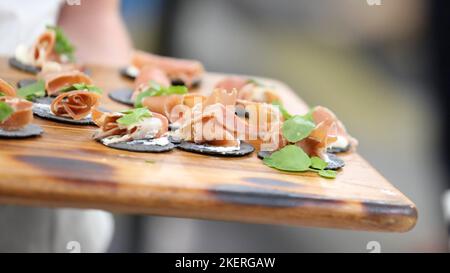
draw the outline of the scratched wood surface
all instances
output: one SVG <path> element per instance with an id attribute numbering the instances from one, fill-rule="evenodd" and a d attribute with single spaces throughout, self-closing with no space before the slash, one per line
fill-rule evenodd
<path id="1" fill-rule="evenodd" d="M 95 208 L 116 212 L 260 223 L 380 231 L 405 232 L 414 227 L 417 217 L 416 206 L 372 167 L 360 155 L 353 153 L 341 155 L 347 164 L 335 180 L 328 180 L 311 173 L 283 173 L 265 166 L 254 154 L 241 158 L 220 158 L 189 153 L 177 150 L 162 154 L 152 154 L 136 153 L 110 149 L 92 140 L 91 136 L 96 128 L 67 125 L 35 118 L 35 123 L 40 125 L 46 130 L 42 137 L 24 140 L 0 140 L 0 203 L 36 206 L 57 207 Z M 120 110 L 128 108 L 112 101 L 107 96 L 108 91 L 121 87 L 131 86 L 131 82 L 121 77 L 114 68 L 91 67 L 95 82 L 106 91 L 103 97 L 103 105 L 111 110 Z M 275 80 L 263 79 L 279 88 L 287 108 L 292 112 L 301 113 L 306 111 L 306 105 L 285 85 Z M 0 77 L 13 83 L 31 76 L 9 68 L 6 59 L 0 58 Z M 225 75 L 210 73 L 206 76 L 199 92 L 209 92 L 214 83 Z"/>

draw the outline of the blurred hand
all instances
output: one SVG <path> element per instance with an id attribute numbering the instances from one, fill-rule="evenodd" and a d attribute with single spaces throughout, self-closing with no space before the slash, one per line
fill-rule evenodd
<path id="1" fill-rule="evenodd" d="M 112 66 L 124 66 L 128 64 L 130 60 L 132 51 L 132 44 L 124 23 L 120 13 L 120 0 L 91 0 L 89 1 L 82 1 L 80 6 L 76 6 L 64 5 L 61 11 L 58 24 L 62 27 L 77 48 L 76 55 L 78 60 L 85 63 Z"/>

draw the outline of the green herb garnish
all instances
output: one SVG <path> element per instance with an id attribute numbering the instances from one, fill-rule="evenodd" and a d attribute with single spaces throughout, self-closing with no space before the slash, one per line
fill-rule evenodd
<path id="1" fill-rule="evenodd" d="M 55 46 L 55 50 L 59 55 L 63 55 L 67 56 L 70 61 L 73 62 L 75 61 L 74 54 L 75 50 L 75 46 L 71 43 L 61 28 L 56 26 L 47 26 L 47 29 L 52 30 L 55 32 L 56 37 Z"/>
<path id="2" fill-rule="evenodd" d="M 264 86 L 261 82 L 257 80 L 252 78 L 253 79 L 248 79 L 247 82 L 247 84 L 253 84 L 257 86 L 261 86 L 260 87 Z"/>
<path id="3" fill-rule="evenodd" d="M 282 132 L 284 137 L 290 142 L 295 143 L 309 136 L 312 131 L 313 131 L 315 127 L 314 123 L 306 119 L 302 116 L 296 115 L 284 122 L 282 128 Z"/>
<path id="4" fill-rule="evenodd" d="M 0 102 L 0 122 L 4 122 L 5 121 L 14 113 L 14 109 L 11 106 L 4 102 Z"/>
<path id="5" fill-rule="evenodd" d="M 141 121 L 145 118 L 152 117 L 152 113 L 146 108 L 138 108 L 134 109 L 128 110 L 121 112 L 125 115 L 123 116 L 117 120 L 117 124 L 118 123 L 124 126 L 130 126 L 135 124 Z"/>
<path id="6" fill-rule="evenodd" d="M 0 92 L 0 97 L 2 97 L 6 95 L 2 92 Z"/>
<path id="7" fill-rule="evenodd" d="M 311 168 L 318 170 L 324 170 L 328 165 L 329 164 L 320 158 L 318 157 L 311 157 Z"/>
<path id="8" fill-rule="evenodd" d="M 138 95 L 135 101 L 135 107 L 138 108 L 144 106 L 142 105 L 142 101 L 145 97 L 156 96 L 165 96 L 177 94 L 180 95 L 186 94 L 189 90 L 184 86 L 177 86 L 163 87 L 153 81 L 151 81 L 148 89 Z"/>
<path id="9" fill-rule="evenodd" d="M 311 166 L 311 161 L 307 154 L 299 147 L 295 145 L 288 145 L 278 151 L 274 152 L 270 156 L 265 158 L 263 162 L 270 167 L 285 171 L 301 172 L 309 170 L 310 164 Z"/>
<path id="10" fill-rule="evenodd" d="M 88 85 L 84 83 L 77 83 L 79 84 L 74 84 L 70 86 L 64 88 L 58 91 L 61 93 L 63 93 L 78 90 L 86 90 L 90 92 L 99 93 L 97 94 L 102 94 L 102 89 L 96 86 L 92 85 Z"/>
<path id="11" fill-rule="evenodd" d="M 337 172 L 332 170 L 321 170 L 317 173 L 322 177 L 332 179 L 336 178 L 337 174 Z"/>
<path id="12" fill-rule="evenodd" d="M 45 90 L 45 82 L 42 80 L 40 80 L 34 83 L 18 89 L 17 93 L 19 97 L 32 101 L 34 99 L 40 97 L 44 97 L 46 93 Z"/>
<path id="13" fill-rule="evenodd" d="M 292 116 L 283 105 L 280 101 L 276 101 L 272 103 L 275 106 L 277 106 L 283 116 L 285 120 L 287 120 L 291 118 L 292 118 Z"/>

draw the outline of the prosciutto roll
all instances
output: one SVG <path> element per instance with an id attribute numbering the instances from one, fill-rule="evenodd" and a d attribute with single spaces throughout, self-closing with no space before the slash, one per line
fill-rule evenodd
<path id="1" fill-rule="evenodd" d="M 5 81 L 1 79 L 0 80 L 0 96 L 14 97 L 16 96 L 16 92 L 15 88 Z"/>
<path id="2" fill-rule="evenodd" d="M 134 53 L 132 61 L 133 66 L 140 70 L 147 66 L 157 68 L 165 72 L 168 77 L 172 80 L 180 80 L 184 82 L 186 86 L 190 87 L 193 83 L 203 75 L 204 71 L 204 67 L 200 62 L 193 60 L 178 59 L 174 58 L 160 56 L 140 51 Z"/>
<path id="3" fill-rule="evenodd" d="M 0 123 L 0 128 L 4 130 L 10 131 L 14 131 L 19 130 L 23 128 L 27 125 L 31 123 L 33 119 L 33 114 L 32 109 L 33 103 L 23 99 L 12 97 L 0 97 L 0 102 L 3 102 L 11 106 L 14 111 L 7 119 Z"/>
<path id="4" fill-rule="evenodd" d="M 51 104 L 51 112 L 57 116 L 69 117 L 75 120 L 80 120 L 84 118 L 90 114 L 93 108 L 99 105 L 100 95 L 96 93 L 82 90 L 83 91 L 72 91 L 63 93 L 54 99 Z"/>
<path id="5" fill-rule="evenodd" d="M 79 84 L 83 83 L 87 85 L 92 85 L 93 83 L 92 79 L 87 75 L 79 71 L 64 71 L 60 72 L 56 72 L 41 74 L 40 77 L 44 79 L 45 83 L 46 91 L 48 96 L 57 96 L 62 89 L 69 87 L 75 84 Z"/>

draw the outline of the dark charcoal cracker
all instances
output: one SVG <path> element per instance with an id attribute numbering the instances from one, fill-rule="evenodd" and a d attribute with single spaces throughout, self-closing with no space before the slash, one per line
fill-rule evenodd
<path id="1" fill-rule="evenodd" d="M 241 142 L 240 146 L 240 150 L 234 151 L 224 152 L 220 152 L 208 150 L 203 148 L 205 146 L 209 146 L 207 145 L 201 145 L 190 142 L 182 141 L 181 142 L 177 147 L 178 148 L 185 151 L 202 154 L 209 155 L 219 156 L 230 157 L 239 157 L 244 156 L 250 154 L 254 151 L 254 147 L 249 144 L 242 142 Z"/>
<path id="2" fill-rule="evenodd" d="M 54 121 L 68 124 L 79 125 L 95 125 L 91 118 L 86 118 L 79 120 L 74 120 L 70 118 L 66 117 L 57 116 L 52 113 L 51 113 L 50 109 L 45 109 L 34 106 L 33 109 L 33 113 L 37 116 L 46 119 Z"/>
<path id="3" fill-rule="evenodd" d="M 43 129 L 39 126 L 34 124 L 30 124 L 25 127 L 19 130 L 15 131 L 7 131 L 0 129 L 0 138 L 18 139 L 22 138 L 26 138 L 38 136 L 42 134 L 43 133 Z"/>
<path id="4" fill-rule="evenodd" d="M 173 79 L 171 82 L 172 85 L 175 86 L 184 86 L 186 85 L 184 81 L 179 79 Z M 193 81 L 192 84 L 191 88 L 196 88 L 200 86 L 201 84 L 201 79 L 197 79 Z"/>
<path id="5" fill-rule="evenodd" d="M 32 65 L 25 64 L 21 62 L 14 57 L 13 57 L 9 59 L 9 65 L 15 68 L 31 74 L 36 74 L 40 72 L 40 68 L 37 67 Z"/>
<path id="6" fill-rule="evenodd" d="M 124 77 L 130 79 L 130 80 L 134 80 L 135 79 L 134 75 L 129 74 L 127 68 L 121 68 L 120 70 L 120 74 Z"/>
<path id="7" fill-rule="evenodd" d="M 325 161 L 328 163 L 327 170 L 336 170 L 341 168 L 345 166 L 345 162 L 341 159 L 335 155 L 333 154 L 327 153 L 328 157 L 328 160 Z"/>
<path id="8" fill-rule="evenodd" d="M 341 159 L 337 157 L 337 156 L 333 154 L 327 153 L 328 157 L 327 164 L 328 162 L 328 166 L 324 169 L 329 170 L 336 170 L 341 168 L 345 166 L 345 162 Z M 272 152 L 264 151 L 260 151 L 257 156 L 259 157 L 257 158 L 263 159 L 271 155 Z"/>
<path id="9" fill-rule="evenodd" d="M 330 153 L 334 154 L 335 153 L 343 153 L 347 152 L 351 149 L 351 145 L 350 144 L 348 145 L 344 148 L 338 147 L 331 147 L 327 149 L 327 152 Z"/>
<path id="10" fill-rule="evenodd" d="M 134 103 L 131 98 L 133 92 L 132 90 L 127 88 L 122 88 L 124 89 L 120 89 L 112 91 L 107 95 L 111 98 L 111 99 L 117 102 L 132 106 L 134 105 Z"/>
<path id="11" fill-rule="evenodd" d="M 51 105 L 51 104 L 54 99 L 54 97 L 46 97 L 48 96 L 44 97 L 35 98 L 32 100 L 34 103 L 38 103 L 43 104 Z"/>
<path id="12" fill-rule="evenodd" d="M 107 145 L 100 141 L 99 142 L 108 147 L 116 149 L 129 151 L 134 152 L 156 153 L 159 153 L 168 152 L 172 150 L 176 147 L 176 145 L 172 143 L 170 143 L 164 146 L 156 145 L 145 145 L 129 142 L 122 142 L 110 144 Z"/>
<path id="13" fill-rule="evenodd" d="M 168 124 L 170 125 L 168 126 L 170 131 L 174 131 L 178 130 L 180 126 L 177 124 L 177 125 L 170 123 L 172 124 Z"/>
<path id="14" fill-rule="evenodd" d="M 18 88 L 22 88 L 35 83 L 38 81 L 34 79 L 24 79 L 19 81 L 18 80 L 17 86 Z"/>

